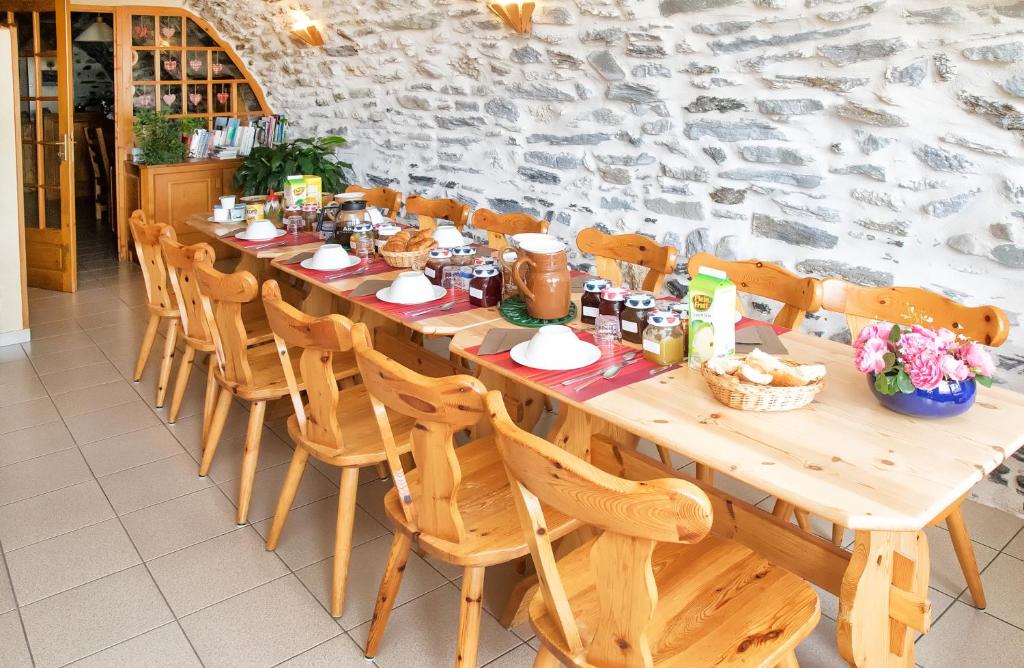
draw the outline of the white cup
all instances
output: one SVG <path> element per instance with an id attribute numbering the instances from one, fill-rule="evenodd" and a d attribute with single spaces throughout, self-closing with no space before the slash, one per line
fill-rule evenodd
<path id="1" fill-rule="evenodd" d="M 580 341 L 572 329 L 564 325 L 547 325 L 539 328 L 526 347 L 526 356 L 530 363 L 542 367 L 554 367 L 565 364 L 566 359 L 576 359 L 580 347 Z"/>
<path id="2" fill-rule="evenodd" d="M 246 212 L 246 206 L 242 204 L 235 204 L 231 209 L 231 215 L 230 217 L 231 221 L 236 222 L 244 221 Z"/>
<path id="3" fill-rule="evenodd" d="M 271 221 L 265 219 L 263 220 L 255 220 L 249 223 L 246 229 L 246 240 L 267 240 L 275 237 L 277 229 Z"/>
<path id="4" fill-rule="evenodd" d="M 227 222 L 230 220 L 231 210 L 219 205 L 215 205 L 213 211 L 213 217 L 216 222 Z"/>
<path id="5" fill-rule="evenodd" d="M 309 264 L 311 268 L 318 270 L 331 270 L 346 268 L 350 262 L 348 254 L 342 245 L 336 244 L 322 244 L 316 251 L 310 260 Z"/>
<path id="6" fill-rule="evenodd" d="M 454 225 L 438 225 L 433 232 L 433 238 L 441 248 L 451 248 L 466 245 L 467 241 Z"/>
<path id="7" fill-rule="evenodd" d="M 420 271 L 407 271 L 399 274 L 388 289 L 388 298 L 396 303 L 412 304 L 425 302 L 434 298 L 434 286 L 426 276 Z"/>
<path id="8" fill-rule="evenodd" d="M 233 195 L 226 195 L 219 198 L 221 206 L 226 209 L 230 209 L 235 206 L 236 197 Z"/>
<path id="9" fill-rule="evenodd" d="M 525 251 L 542 254 L 547 254 L 556 253 L 566 249 L 565 244 L 556 237 L 552 235 L 539 233 L 522 233 L 512 237 L 513 245 L 521 248 Z"/>

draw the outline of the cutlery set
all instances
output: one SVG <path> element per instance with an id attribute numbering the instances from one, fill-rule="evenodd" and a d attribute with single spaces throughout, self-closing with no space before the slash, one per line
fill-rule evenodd
<path id="1" fill-rule="evenodd" d="M 638 351 L 632 351 L 624 354 L 621 361 L 607 366 L 601 369 L 576 376 L 560 383 L 564 386 L 570 386 L 580 382 L 573 390 L 578 392 L 599 380 L 614 378 L 625 367 L 640 361 Z"/>

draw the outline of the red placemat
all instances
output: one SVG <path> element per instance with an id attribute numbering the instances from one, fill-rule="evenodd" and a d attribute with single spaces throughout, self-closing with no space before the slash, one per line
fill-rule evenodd
<path id="1" fill-rule="evenodd" d="M 280 237 L 273 239 L 254 241 L 241 240 L 236 237 L 225 237 L 220 240 L 227 241 L 236 246 L 243 249 L 250 248 L 254 246 L 264 246 L 268 248 L 282 248 L 319 242 L 321 241 L 319 233 L 310 231 L 302 232 L 297 235 L 286 234 Z"/>
<path id="2" fill-rule="evenodd" d="M 362 263 L 349 269 L 324 271 L 308 269 L 297 263 L 289 266 L 290 268 L 298 273 L 308 276 L 316 280 L 322 280 L 326 277 L 333 276 L 338 276 L 329 280 L 339 280 L 344 279 L 363 268 Z M 356 275 L 362 277 L 366 277 L 389 272 L 396 271 L 397 269 L 389 265 L 381 258 L 376 258 L 367 264 L 367 270 Z"/>
<path id="3" fill-rule="evenodd" d="M 372 294 L 350 298 L 355 301 L 365 303 L 372 303 L 375 309 L 390 315 L 403 322 L 415 322 L 426 319 L 468 311 L 479 307 L 470 304 L 468 292 L 460 290 L 451 290 L 443 297 L 432 302 L 414 305 L 398 304 L 382 301 Z M 444 311 L 434 310 L 415 316 L 410 314 L 430 308 L 442 305 L 453 301 L 456 303 L 453 307 Z"/>
<path id="4" fill-rule="evenodd" d="M 743 316 L 736 324 L 735 328 L 737 331 L 751 326 L 764 325 L 770 326 L 775 332 L 775 333 L 780 335 L 792 331 L 785 327 L 766 322 L 753 319 Z"/>

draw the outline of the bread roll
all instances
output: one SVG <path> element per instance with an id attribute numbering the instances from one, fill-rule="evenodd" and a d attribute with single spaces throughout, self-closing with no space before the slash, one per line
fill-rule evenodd
<path id="1" fill-rule="evenodd" d="M 404 231 L 396 234 L 389 239 L 384 245 L 383 250 L 390 252 L 402 252 L 406 250 L 410 237 L 409 233 Z"/>
<path id="2" fill-rule="evenodd" d="M 802 365 L 796 368 L 796 372 L 803 377 L 807 384 L 814 383 L 821 381 L 826 374 L 826 367 L 821 364 L 813 364 L 811 365 Z"/>
<path id="3" fill-rule="evenodd" d="M 710 370 L 719 375 L 732 375 L 739 369 L 741 362 L 735 358 L 723 357 L 722 356 L 712 358 L 707 361 L 707 366 Z"/>
<path id="4" fill-rule="evenodd" d="M 425 251 L 431 249 L 438 244 L 431 238 L 424 238 L 418 240 L 414 239 L 409 242 L 405 250 L 409 252 Z"/>
<path id="5" fill-rule="evenodd" d="M 773 376 L 760 370 L 749 364 L 744 363 L 740 365 L 737 375 L 741 380 L 759 385 L 767 385 L 771 384 L 773 380 Z"/>

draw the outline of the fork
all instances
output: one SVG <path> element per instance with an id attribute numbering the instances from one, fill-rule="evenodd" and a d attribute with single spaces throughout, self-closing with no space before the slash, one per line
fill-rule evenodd
<path id="1" fill-rule="evenodd" d="M 320 281 L 327 282 L 343 278 L 357 275 L 365 272 L 368 270 L 368 266 L 364 266 L 354 271 L 348 272 L 349 271 L 324 276 L 319 278 Z"/>

